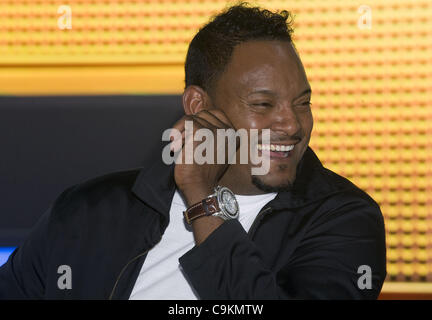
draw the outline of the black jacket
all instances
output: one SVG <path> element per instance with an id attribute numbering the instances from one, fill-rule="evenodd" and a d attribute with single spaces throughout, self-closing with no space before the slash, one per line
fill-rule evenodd
<path id="1" fill-rule="evenodd" d="M 380 208 L 374 200 L 348 180 L 325 168 L 309 147 L 299 164 L 293 192 L 281 192 L 262 209 L 247 234 L 237 220 L 226 221 L 200 245 L 193 248 L 179 259 L 188 278 L 201 299 L 377 299 L 386 275 L 386 252 L 384 223 Z M 0 268 L 0 298 L 25 299 L 128 299 L 130 295 L 147 253 L 160 239 L 169 222 L 169 209 L 175 190 L 173 168 L 158 161 L 151 168 L 112 173 L 71 187 L 64 191 L 41 218 L 26 241 L 12 253 L 6 264 Z M 72 289 L 59 288 L 58 282 L 63 273 L 58 268 L 63 265 L 70 266 Z M 364 271 L 358 267 L 368 265 L 372 273 L 372 288 L 359 286 L 359 282 L 365 283 Z"/>

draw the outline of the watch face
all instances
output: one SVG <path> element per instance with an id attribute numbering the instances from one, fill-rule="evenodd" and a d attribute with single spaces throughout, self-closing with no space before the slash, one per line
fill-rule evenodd
<path id="1" fill-rule="evenodd" d="M 227 214 L 231 216 L 236 217 L 238 212 L 238 204 L 233 193 L 229 190 L 229 189 L 225 188 L 221 192 L 221 201 Z"/>

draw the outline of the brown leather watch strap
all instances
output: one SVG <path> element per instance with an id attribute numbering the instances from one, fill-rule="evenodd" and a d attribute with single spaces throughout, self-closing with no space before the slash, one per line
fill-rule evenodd
<path id="1" fill-rule="evenodd" d="M 203 216 L 210 216 L 217 212 L 221 211 L 220 210 L 216 196 L 211 196 L 211 197 L 204 199 L 188 208 L 184 213 L 184 216 L 188 224 L 191 224 L 193 220 Z"/>

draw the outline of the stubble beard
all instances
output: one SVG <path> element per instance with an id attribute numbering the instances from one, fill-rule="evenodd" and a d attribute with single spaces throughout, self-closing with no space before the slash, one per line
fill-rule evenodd
<path id="1" fill-rule="evenodd" d="M 258 188 L 260 190 L 268 193 L 273 192 L 289 192 L 293 190 L 293 182 L 292 182 L 288 180 L 281 184 L 275 185 L 270 185 L 266 183 L 260 178 L 261 176 L 252 175 L 252 184 Z M 278 168 L 281 169 L 286 169 L 286 167 L 285 166 Z"/>

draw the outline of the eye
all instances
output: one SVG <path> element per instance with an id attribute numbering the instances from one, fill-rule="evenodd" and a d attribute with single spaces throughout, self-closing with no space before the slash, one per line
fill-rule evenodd
<path id="1" fill-rule="evenodd" d="M 313 104 L 309 101 L 299 104 L 302 106 L 308 106 L 309 107 Z"/>
<path id="2" fill-rule="evenodd" d="M 272 107 L 272 104 L 267 102 L 261 102 L 257 103 L 253 103 L 251 104 L 252 106 L 265 107 Z"/>

